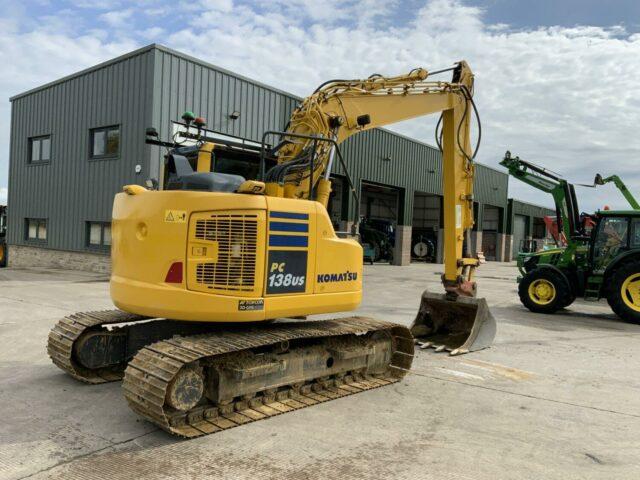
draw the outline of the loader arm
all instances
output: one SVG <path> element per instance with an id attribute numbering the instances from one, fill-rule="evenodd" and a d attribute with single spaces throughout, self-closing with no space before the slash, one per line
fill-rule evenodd
<path id="1" fill-rule="evenodd" d="M 364 80 L 335 80 L 324 83 L 294 111 L 276 156 L 278 165 L 268 172 L 265 178 L 267 195 L 308 199 L 315 186 L 317 200 L 326 207 L 331 189 L 330 176 L 335 146 L 328 142 L 318 142 L 315 156 L 311 162 L 313 140 L 294 137 L 287 137 L 287 133 L 335 140 L 336 146 L 354 134 L 424 115 L 440 113 L 442 124 L 441 146 L 443 154 L 444 244 L 445 271 L 443 282 L 447 291 L 455 295 L 473 296 L 475 292 L 474 273 L 478 261 L 462 251 L 465 234 L 473 225 L 473 182 L 474 174 L 473 155 L 470 139 L 470 120 L 473 110 L 473 75 L 468 65 L 462 60 L 453 69 L 453 77 L 451 82 L 429 81 L 429 71 L 419 68 L 399 77 L 372 76 Z"/>
<path id="2" fill-rule="evenodd" d="M 580 213 L 575 195 L 574 187 L 564 179 L 544 168 L 516 157 L 512 157 L 508 150 L 500 164 L 507 168 L 511 176 L 541 191 L 551 194 L 553 198 L 556 209 L 558 228 L 569 242 L 576 237 L 580 237 L 584 234 L 580 230 Z"/>
<path id="3" fill-rule="evenodd" d="M 612 175 L 608 177 L 603 178 L 600 174 L 597 174 L 594 181 L 594 185 L 603 185 L 607 183 L 613 182 L 618 189 L 625 198 L 631 207 L 635 210 L 640 210 L 640 205 L 633 195 L 628 189 L 620 177 L 616 175 Z"/>

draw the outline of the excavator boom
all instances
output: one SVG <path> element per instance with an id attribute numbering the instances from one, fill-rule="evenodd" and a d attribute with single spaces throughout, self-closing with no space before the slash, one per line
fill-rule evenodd
<path id="1" fill-rule="evenodd" d="M 288 140 L 287 134 L 306 135 L 333 139 L 338 145 L 354 134 L 425 115 L 438 113 L 442 115 L 442 133 L 445 242 L 445 278 L 451 285 L 458 284 L 463 271 L 460 260 L 463 256 L 462 247 L 465 231 L 473 227 L 473 182 L 474 170 L 469 134 L 473 85 L 473 75 L 466 62 L 459 62 L 453 70 L 453 82 L 428 81 L 428 70 L 418 68 L 403 76 L 393 77 L 372 76 L 365 80 L 337 80 L 324 83 L 294 111 L 283 138 L 288 141 L 277 152 L 277 166 L 266 177 L 267 194 L 293 198 L 308 198 L 312 189 L 309 184 L 310 176 L 318 186 L 318 200 L 326 207 L 330 190 L 330 174 L 333 144 L 328 142 L 320 144 L 315 155 L 313 175 L 309 175 L 310 162 L 304 162 L 313 140 L 292 138 Z M 472 280 L 470 272 L 465 280 Z"/>
<path id="2" fill-rule="evenodd" d="M 473 100 L 474 76 L 466 62 L 462 61 L 453 66 L 451 82 L 432 81 L 427 70 L 418 67 L 404 76 L 390 77 L 375 75 L 363 80 L 333 80 L 322 85 L 293 112 L 287 131 L 282 134 L 283 141 L 276 155 L 278 165 L 265 177 L 268 195 L 309 199 L 315 185 L 319 202 L 326 207 L 331 189 L 330 176 L 335 147 L 353 135 L 367 130 L 438 112 L 442 128 L 437 140 L 442 151 L 444 210 L 444 255 L 445 271 L 442 279 L 446 294 L 425 292 L 412 332 L 419 337 L 437 336 L 423 343 L 458 353 L 487 347 L 495 335 L 495 322 L 483 300 L 471 301 L 454 306 L 457 297 L 476 297 L 475 270 L 480 262 L 469 252 L 463 252 L 464 241 L 473 225 L 473 183 L 475 168 L 473 161 L 479 142 L 472 148 L 470 137 L 470 122 L 473 111 L 479 121 Z M 314 138 L 299 138 L 304 135 L 333 140 L 319 143 Z"/>

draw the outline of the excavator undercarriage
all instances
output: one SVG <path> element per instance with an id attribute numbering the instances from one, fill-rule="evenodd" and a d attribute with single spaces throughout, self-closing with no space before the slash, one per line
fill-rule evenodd
<path id="1" fill-rule="evenodd" d="M 170 433 L 189 438 L 212 433 L 396 382 L 410 369 L 413 358 L 413 338 L 406 327 L 362 317 L 310 322 L 284 321 L 250 327 L 202 324 L 150 319 L 116 310 L 75 314 L 61 320 L 49 335 L 48 351 L 55 364 L 77 379 L 92 384 L 122 380 L 125 397 L 133 410 Z"/>

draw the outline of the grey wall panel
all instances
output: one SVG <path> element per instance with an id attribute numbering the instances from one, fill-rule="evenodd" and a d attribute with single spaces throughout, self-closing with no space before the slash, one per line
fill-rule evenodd
<path id="1" fill-rule="evenodd" d="M 360 134 L 347 140 L 341 148 L 351 174 L 354 178 L 354 184 L 358 185 L 360 181 L 371 181 L 388 185 L 403 186 L 407 191 L 404 204 L 404 222 L 410 225 L 413 208 L 414 192 L 416 191 L 442 195 L 442 165 L 441 154 L 436 148 L 393 133 L 387 130 L 377 129 Z M 501 207 L 506 211 L 507 197 L 508 175 L 480 164 L 476 164 L 476 174 L 474 184 L 474 193 L 476 201 Z M 342 169 L 338 166 L 335 172 L 342 174 Z"/>
<path id="2" fill-rule="evenodd" d="M 528 216 L 537 217 L 543 217 L 549 215 L 555 215 L 555 210 L 542 206 L 520 201 L 519 200 L 511 199 L 510 203 L 512 214 L 524 215 Z"/>
<path id="3" fill-rule="evenodd" d="M 515 199 L 508 199 L 508 225 L 507 223 L 508 233 L 514 233 L 515 225 L 515 216 L 518 215 L 527 217 L 527 221 L 531 228 L 533 228 L 533 218 L 537 217 L 541 218 L 545 216 L 551 216 L 555 217 L 556 213 L 554 209 L 552 209 L 538 205 L 520 201 Z"/>
<path id="4" fill-rule="evenodd" d="M 48 236 L 47 247 L 66 250 L 85 250 L 85 221 L 110 221 L 113 195 L 127 183 L 142 183 L 146 177 L 135 174 L 135 165 L 145 163 L 144 129 L 149 122 L 150 106 L 147 100 L 152 83 L 152 52 L 146 51 L 86 72 L 12 100 L 12 123 L 10 161 L 8 242 L 15 244 L 25 244 L 24 218 L 48 218 Z M 120 154 L 117 159 L 89 160 L 89 146 L 90 128 L 120 124 Z M 49 164 L 37 165 L 28 164 L 28 138 L 34 136 L 51 134 L 51 160 Z"/>
<path id="5" fill-rule="evenodd" d="M 488 204 L 504 208 L 507 204 L 508 175 L 492 168 L 481 164 L 476 164 L 476 173 L 474 181 L 474 192 L 475 200 L 481 203 Z"/>
<path id="6" fill-rule="evenodd" d="M 248 80 L 203 64 L 197 63 L 178 54 L 164 49 L 155 49 L 154 54 L 154 95 L 152 119 L 152 125 L 158 129 L 162 138 L 169 138 L 171 134 L 171 122 L 180 120 L 182 113 L 187 110 L 193 111 L 196 115 L 205 117 L 209 128 L 222 133 L 259 141 L 265 130 L 282 130 L 299 100 L 291 95 L 287 95 L 264 86 L 254 84 Z M 162 163 L 163 149 L 152 147 L 152 175 L 159 175 Z M 240 117 L 234 121 L 228 116 L 234 111 L 240 112 Z"/>

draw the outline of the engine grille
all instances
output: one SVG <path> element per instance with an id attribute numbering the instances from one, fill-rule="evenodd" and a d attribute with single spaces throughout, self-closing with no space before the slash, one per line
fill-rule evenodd
<path id="1" fill-rule="evenodd" d="M 200 263 L 196 265 L 196 282 L 213 289 L 232 291 L 252 291 L 254 287 L 256 268 L 258 220 L 256 215 L 248 215 L 221 214 L 213 215 L 206 219 L 200 219 L 196 221 L 195 234 L 195 240 L 202 241 L 218 242 L 218 262 Z"/>

